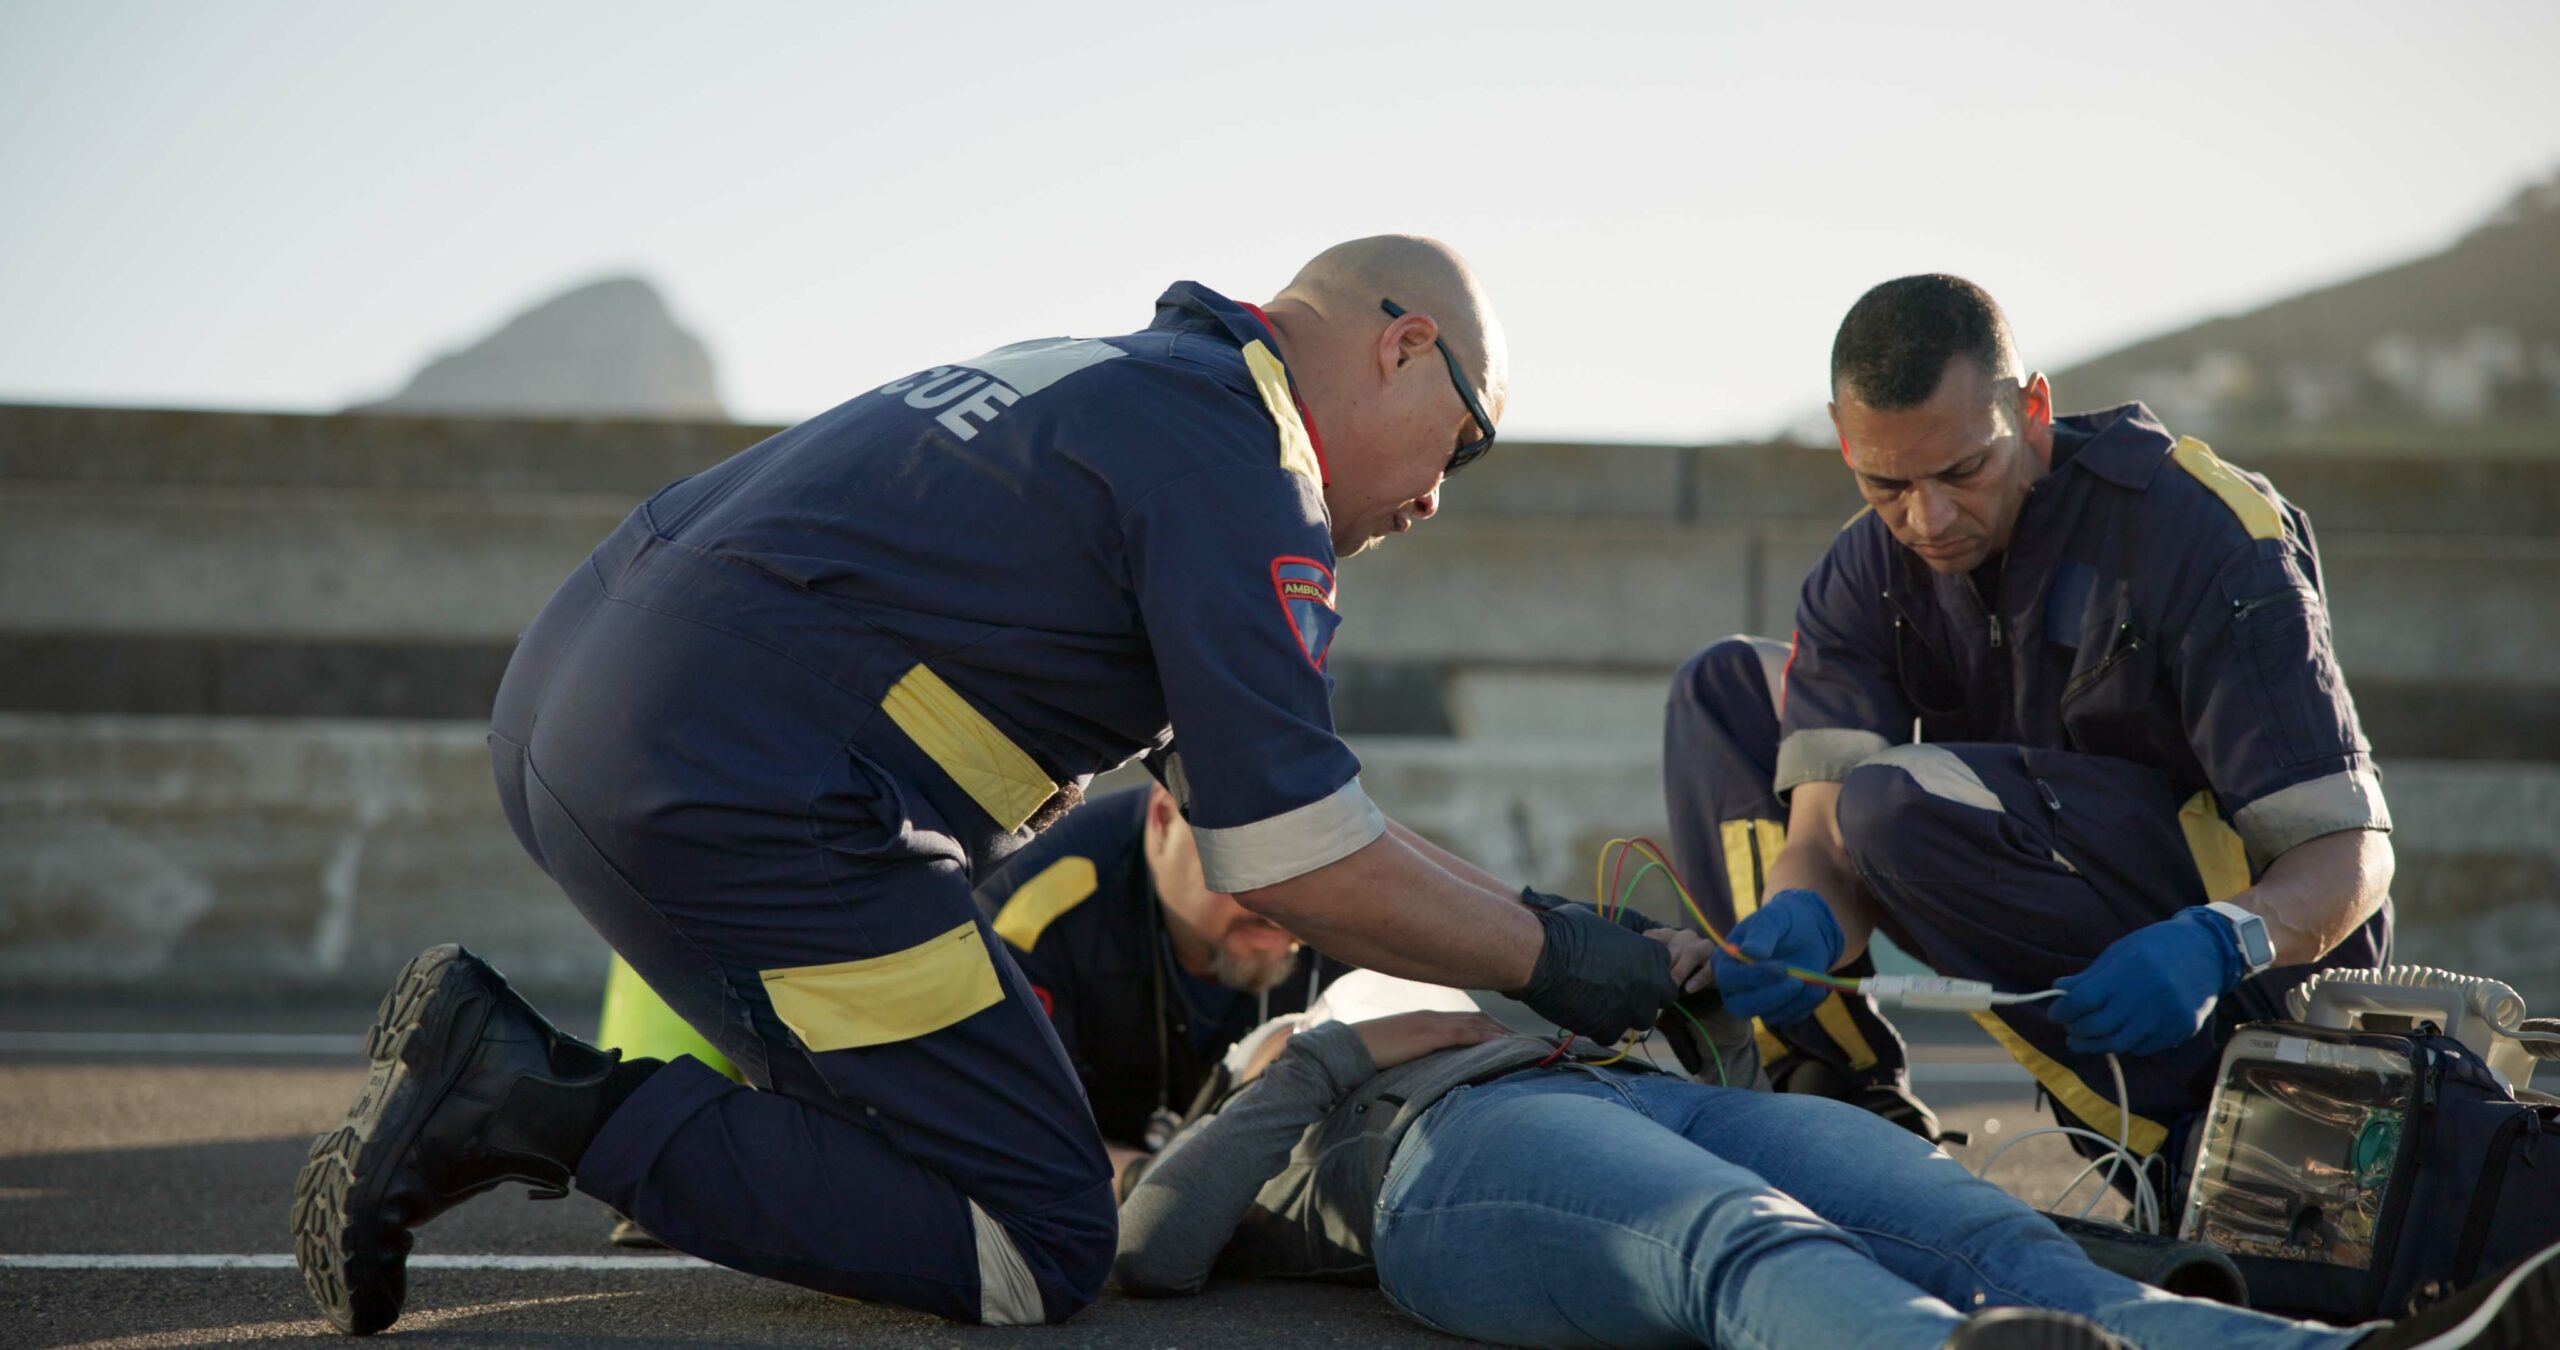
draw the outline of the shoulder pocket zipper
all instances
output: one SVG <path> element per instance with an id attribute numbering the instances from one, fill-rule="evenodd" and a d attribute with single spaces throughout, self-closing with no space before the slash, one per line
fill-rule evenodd
<path id="1" fill-rule="evenodd" d="M 2124 639 L 2098 665 L 2068 681 L 2061 695 L 2061 701 L 2066 703 L 2074 699 L 2140 649 L 2142 641 L 2138 634 L 2133 633 L 2130 623 L 2119 625 L 2118 633 Z"/>
<path id="2" fill-rule="evenodd" d="M 2306 593 L 2296 588 L 2289 587 L 2272 593 L 2231 602 L 2232 618 L 2234 622 L 2243 620 L 2261 609 L 2286 600 L 2306 596 Z"/>

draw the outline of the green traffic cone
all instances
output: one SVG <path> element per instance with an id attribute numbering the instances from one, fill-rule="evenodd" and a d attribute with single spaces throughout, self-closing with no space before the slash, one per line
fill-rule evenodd
<path id="1" fill-rule="evenodd" d="M 597 1041 L 601 1048 L 622 1050 L 626 1057 L 670 1060 L 686 1054 L 734 1080 L 741 1079 L 735 1068 L 692 1027 L 676 1014 L 618 954 L 611 958 Z"/>

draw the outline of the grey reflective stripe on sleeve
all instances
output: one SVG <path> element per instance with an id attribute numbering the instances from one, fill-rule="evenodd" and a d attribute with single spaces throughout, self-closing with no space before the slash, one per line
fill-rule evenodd
<path id="1" fill-rule="evenodd" d="M 1896 746 L 1868 758 L 1867 764 L 1900 768 L 1932 796 L 1997 813 L 2005 813 L 2004 806 L 1968 763 L 1950 751 L 1935 745 L 1909 744 Z"/>
<path id="2" fill-rule="evenodd" d="M 1207 887 L 1214 892 L 1233 893 L 1256 889 L 1296 877 L 1340 859 L 1376 840 L 1385 830 L 1385 819 L 1355 777 L 1330 795 L 1315 802 L 1246 825 L 1220 828 L 1192 827 Z"/>
<path id="3" fill-rule="evenodd" d="M 1180 809 L 1187 813 L 1191 800 L 1191 789 L 1182 765 L 1179 751 L 1167 753 L 1163 766 L 1162 782 Z"/>
<path id="4" fill-rule="evenodd" d="M 1007 1231 L 973 1201 L 968 1202 L 974 1232 L 980 1283 L 980 1321 L 991 1326 L 1039 1325 L 1045 1321 L 1042 1299 L 1031 1271 Z"/>
<path id="5" fill-rule="evenodd" d="M 1775 790 L 1782 793 L 1806 782 L 1838 782 L 1853 768 L 1887 747 L 1889 743 L 1882 735 L 1863 730 L 1820 728 L 1795 731 L 1785 736 L 1779 745 L 1775 777 Z"/>
<path id="6" fill-rule="evenodd" d="M 2369 769 L 2344 771 L 2290 786 L 2251 802 L 2234 813 L 2231 823 L 2246 847 L 2252 866 L 2260 869 L 2294 846 L 2324 835 L 2358 829 L 2388 831 L 2393 827 L 2377 774 Z"/>

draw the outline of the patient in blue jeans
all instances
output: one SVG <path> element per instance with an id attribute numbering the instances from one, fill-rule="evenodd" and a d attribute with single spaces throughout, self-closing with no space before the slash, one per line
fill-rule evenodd
<path id="1" fill-rule="evenodd" d="M 2045 1217 L 1910 1133 L 1863 1110 L 1823 1098 L 1710 1085 L 1638 1065 L 1593 1063 L 1609 1052 L 1582 1042 L 1564 1052 L 1475 1012 L 1423 1011 L 1298 1029 L 1249 1085 L 1188 1125 L 1141 1176 L 1122 1206 L 1117 1278 L 1132 1295 L 1194 1294 L 1213 1272 L 1374 1280 L 1402 1312 L 1439 1330 L 1484 1341 L 1528 1346 L 1718 1346 L 1757 1350 L 1818 1350 L 1822 1347 L 2215 1347 L 2219 1350 L 2400 1350 L 2548 1345 L 2535 1311 L 2560 1307 L 2560 1247 L 2546 1251 L 2399 1325 L 2336 1329 L 2169 1294 L 2098 1267 Z M 1758 1078 L 1748 1026 L 1719 1014 L 1700 1024 L 1733 1083 Z M 1703 957 L 1675 940 L 1683 963 Z"/>

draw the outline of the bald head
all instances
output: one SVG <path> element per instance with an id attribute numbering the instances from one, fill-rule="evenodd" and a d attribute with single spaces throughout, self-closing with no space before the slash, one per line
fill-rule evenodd
<path id="1" fill-rule="evenodd" d="M 1428 315 L 1490 402 L 1500 403 L 1507 394 L 1507 351 L 1500 323 L 1472 270 L 1452 248 L 1437 240 L 1413 235 L 1378 235 L 1333 245 L 1306 263 L 1266 308 L 1303 307 L 1327 323 L 1372 330 L 1386 321 L 1378 302 L 1391 299 L 1408 312 Z"/>
<path id="2" fill-rule="evenodd" d="M 1337 557 L 1346 557 L 1437 513 L 1441 480 L 1457 449 L 1491 434 L 1507 399 L 1507 356 L 1501 327 L 1472 271 L 1452 249 L 1434 239 L 1385 234 L 1338 244 L 1312 258 L 1266 307 L 1293 382 L 1320 438 L 1325 470 L 1324 493 Z M 1481 423 L 1470 404 L 1480 402 L 1485 414 Z"/>

